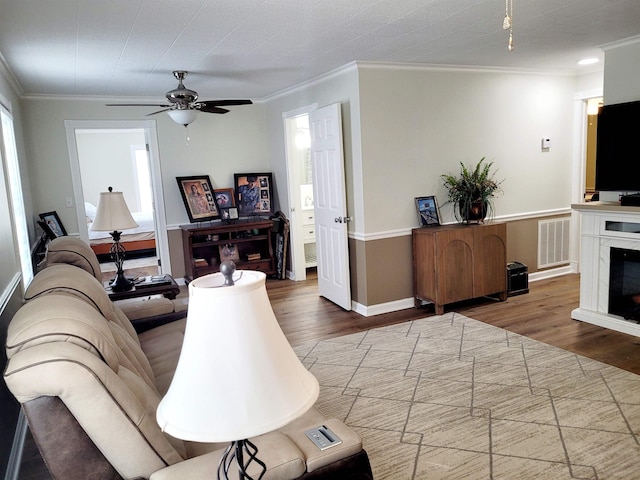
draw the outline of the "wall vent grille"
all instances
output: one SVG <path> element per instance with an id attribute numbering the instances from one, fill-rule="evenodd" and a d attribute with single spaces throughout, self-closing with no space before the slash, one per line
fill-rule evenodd
<path id="1" fill-rule="evenodd" d="M 538 268 L 544 268 L 567 264 L 569 263 L 570 227 L 570 221 L 571 217 L 564 217 L 547 220 L 540 220 L 538 223 Z"/>

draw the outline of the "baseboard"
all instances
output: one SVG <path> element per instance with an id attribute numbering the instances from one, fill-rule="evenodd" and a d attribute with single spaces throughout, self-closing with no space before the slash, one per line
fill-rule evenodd
<path id="1" fill-rule="evenodd" d="M 354 301 L 352 301 L 352 310 L 364 316 L 372 316 L 411 308 L 415 307 L 414 298 L 412 297 L 394 301 L 367 306 Z M 561 267 L 542 271 L 529 274 L 529 282 L 533 282 L 573 273 L 577 273 L 571 265 Z"/>
<path id="2" fill-rule="evenodd" d="M 368 306 L 363 305 L 352 300 L 352 310 L 364 316 L 371 316 L 403 310 L 414 307 L 414 301 L 413 297 L 403 299 L 385 303 Z"/>
<path id="3" fill-rule="evenodd" d="M 570 265 L 560 267 L 531 273 L 528 275 L 529 282 L 533 282 L 537 281 L 551 278 L 568 274 L 577 273 L 577 271 Z"/>
<path id="4" fill-rule="evenodd" d="M 16 429 L 14 433 L 14 438 L 5 475 L 4 480 L 18 480 L 19 478 L 20 468 L 26 435 L 28 429 L 26 418 L 23 413 L 22 409 L 20 409 L 16 426 Z"/>

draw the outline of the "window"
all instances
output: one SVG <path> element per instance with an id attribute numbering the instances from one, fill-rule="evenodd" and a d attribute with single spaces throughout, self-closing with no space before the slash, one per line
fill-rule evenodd
<path id="1" fill-rule="evenodd" d="M 12 115 L 0 98 L 0 129 L 2 133 L 2 146 L 0 152 L 5 168 L 9 193 L 12 222 L 14 227 L 15 239 L 18 245 L 19 258 L 25 290 L 33 278 L 33 270 L 30 253 L 30 247 L 20 172 L 16 146 Z"/>

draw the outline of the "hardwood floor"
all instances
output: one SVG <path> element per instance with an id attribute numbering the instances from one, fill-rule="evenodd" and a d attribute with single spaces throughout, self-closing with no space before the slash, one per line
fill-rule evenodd
<path id="1" fill-rule="evenodd" d="M 511 297 L 504 303 L 485 299 L 447 306 L 445 312 L 453 310 L 470 317 L 505 329 L 635 373 L 640 375 L 640 338 L 612 331 L 592 325 L 572 320 L 569 312 L 579 304 L 579 275 L 567 275 L 551 279 L 530 283 L 530 293 Z M 432 307 L 405 310 L 366 318 L 354 312 L 347 312 L 318 295 L 316 275 L 311 275 L 305 282 L 294 282 L 286 280 L 268 280 L 267 289 L 275 313 L 290 343 L 294 344 L 310 340 L 330 338 L 434 315 Z M 30 441 L 23 457 L 20 480 L 42 480 L 50 478 Z"/>

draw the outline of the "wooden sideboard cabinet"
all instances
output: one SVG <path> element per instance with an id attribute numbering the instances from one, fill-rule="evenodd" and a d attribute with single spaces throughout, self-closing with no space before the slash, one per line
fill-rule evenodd
<path id="1" fill-rule="evenodd" d="M 496 294 L 502 302 L 507 299 L 506 225 L 502 223 L 472 225 L 451 225 L 417 228 L 412 231 L 414 271 L 414 299 L 416 307 L 420 306 L 422 301 L 429 301 L 434 303 L 436 314 L 443 314 L 445 304 Z"/>
<path id="2" fill-rule="evenodd" d="M 246 221 L 242 219 L 235 223 L 216 223 L 206 226 L 191 224 L 181 226 L 185 269 L 185 279 L 188 283 L 195 278 L 208 274 L 218 272 L 222 261 L 228 258 L 235 262 L 237 269 L 254 270 L 261 271 L 268 275 L 276 273 L 272 235 L 273 221 L 268 219 Z"/>

